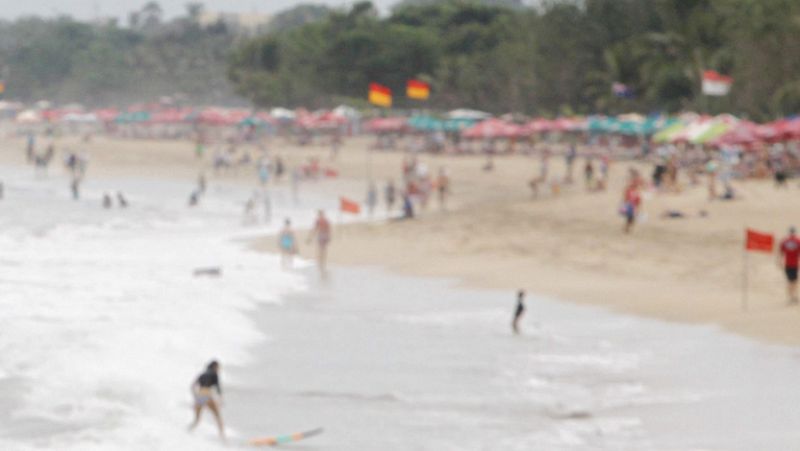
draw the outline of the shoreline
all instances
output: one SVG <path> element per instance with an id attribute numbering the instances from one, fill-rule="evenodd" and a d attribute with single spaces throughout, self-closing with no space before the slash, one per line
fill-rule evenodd
<path id="1" fill-rule="evenodd" d="M 629 237 L 622 234 L 622 219 L 616 212 L 627 166 L 635 166 L 649 175 L 649 167 L 640 163 L 617 162 L 612 165 L 608 191 L 586 193 L 581 182 L 563 186 L 558 197 L 547 193 L 533 200 L 526 182 L 539 172 L 539 159 L 517 154 L 495 158 L 495 171 L 482 172 L 483 156 L 420 155 L 419 160 L 434 172 L 446 166 L 451 178 L 453 191 L 448 212 L 439 212 L 435 202 L 415 220 L 340 225 L 335 211 L 328 214 L 336 224 L 329 256 L 331 265 L 377 266 L 408 275 L 452 277 L 466 286 L 514 291 L 520 288 L 573 303 L 597 305 L 617 311 L 676 322 L 717 324 L 740 335 L 787 345 L 800 345 L 800 310 L 785 306 L 784 278 L 773 256 L 751 255 L 749 310 L 743 313 L 741 283 L 744 227 L 751 227 L 781 235 L 790 224 L 800 224 L 800 215 L 790 209 L 799 193 L 794 181 L 788 189 L 776 190 L 769 181 L 752 180 L 735 183 L 742 199 L 732 202 L 708 201 L 705 183 L 693 187 L 683 174 L 681 194 L 645 193 L 644 208 L 645 218 Z M 76 138 L 64 138 L 56 142 L 58 150 L 86 148 L 90 156 L 89 177 L 152 176 L 185 181 L 187 197 L 200 171 L 208 172 L 210 184 L 217 180 L 256 187 L 256 172 L 243 167 L 214 177 L 209 169 L 209 155 L 198 161 L 189 142 L 116 141 L 99 138 L 85 145 Z M 389 178 L 397 180 L 404 153 L 369 151 L 372 138 L 350 138 L 335 161 L 330 160 L 329 148 L 323 146 L 299 147 L 276 138 L 269 146 L 273 155 L 282 155 L 290 168 L 315 157 L 339 171 L 340 178 L 303 184 L 301 191 L 318 191 L 362 200 L 368 177 L 382 186 Z M 7 140 L 1 161 L 23 164 L 22 140 Z M 254 239 L 249 246 L 259 250 L 275 250 L 273 236 Z M 561 177 L 566 169 L 562 158 L 551 159 L 550 177 Z M 665 220 L 658 216 L 670 208 L 688 213 L 685 219 Z M 378 206 L 379 217 L 386 210 L 382 204 Z M 708 217 L 697 216 L 702 209 Z M 304 256 L 311 256 L 303 245 Z"/>
<path id="2" fill-rule="evenodd" d="M 416 435 L 437 439 L 451 447 L 464 447 L 466 443 L 494 443 L 501 437 L 506 449 L 561 448 L 562 433 L 570 430 L 564 449 L 618 449 L 628 447 L 667 449 L 692 449 L 700 447 L 747 450 L 760 443 L 780 450 L 797 441 L 792 425 L 796 416 L 783 391 L 763 389 L 775 385 L 783 388 L 798 373 L 793 347 L 755 341 L 710 325 L 678 324 L 612 312 L 601 306 L 584 306 L 531 294 L 521 336 L 512 334 L 509 327 L 514 298 L 498 291 L 460 287 L 454 279 L 400 275 L 382 268 L 336 266 L 327 282 L 320 282 L 312 266 L 299 271 L 310 281 L 306 290 L 289 295 L 284 305 L 260 305 L 252 317 L 270 340 L 254 345 L 249 352 L 262 357 L 251 365 L 237 369 L 237 385 L 229 390 L 229 400 L 238 407 L 228 415 L 240 434 L 248 436 L 323 426 L 327 433 L 305 445 L 310 449 L 344 446 L 354 449 L 407 449 L 401 437 Z M 754 434 L 733 438 L 725 432 L 752 424 L 747 414 L 763 412 L 755 418 L 767 418 L 774 408 L 781 412 L 780 425 L 772 421 L 769 428 L 754 426 Z M 413 419 L 428 416 L 440 430 L 457 430 L 456 434 L 435 434 Z M 460 428 L 464 421 L 483 427 Z M 425 449 L 441 449 L 435 442 Z M 363 426 L 364 434 L 350 433 Z M 707 416 L 709 411 L 727 414 Z M 674 434 L 676 426 L 685 433 Z"/>

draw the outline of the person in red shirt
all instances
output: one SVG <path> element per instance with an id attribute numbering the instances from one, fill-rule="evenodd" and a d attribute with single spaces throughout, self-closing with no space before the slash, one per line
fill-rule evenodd
<path id="1" fill-rule="evenodd" d="M 798 304 L 798 298 L 797 284 L 798 276 L 798 264 L 800 261 L 800 240 L 796 235 L 796 229 L 792 226 L 789 230 L 789 236 L 781 242 L 779 250 L 779 264 L 782 263 L 784 268 L 788 283 L 787 289 L 789 300 L 789 304 Z"/>
<path id="2" fill-rule="evenodd" d="M 622 215 L 626 218 L 624 229 L 625 234 L 630 233 L 636 220 L 641 203 L 641 195 L 640 191 L 641 181 L 639 174 L 635 169 L 631 168 L 629 171 L 629 181 L 624 190 L 623 195 Z"/>

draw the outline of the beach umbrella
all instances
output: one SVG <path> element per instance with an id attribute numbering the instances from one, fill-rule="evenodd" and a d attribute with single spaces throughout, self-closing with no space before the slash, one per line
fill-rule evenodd
<path id="1" fill-rule="evenodd" d="M 270 116 L 280 121 L 293 121 L 296 117 L 296 112 L 292 111 L 285 108 L 274 108 L 269 112 Z"/>
<path id="2" fill-rule="evenodd" d="M 99 121 L 104 122 L 110 122 L 114 121 L 119 114 L 119 111 L 116 109 L 98 109 L 93 111 L 93 114 L 97 117 Z"/>
<path id="3" fill-rule="evenodd" d="M 16 116 L 15 121 L 22 124 L 30 124 L 42 122 L 42 119 L 39 113 L 35 110 L 29 109 L 30 110 L 25 110 L 21 112 Z"/>
<path id="4" fill-rule="evenodd" d="M 408 121 L 408 125 L 412 128 L 419 131 L 440 131 L 444 130 L 444 121 L 428 115 L 420 115 L 411 117 Z"/>
<path id="5" fill-rule="evenodd" d="M 93 113 L 68 113 L 61 117 L 61 121 L 71 123 L 82 123 L 86 124 L 99 122 L 98 117 Z"/>
<path id="6" fill-rule="evenodd" d="M 758 135 L 757 130 L 757 124 L 747 121 L 740 121 L 734 126 L 730 128 L 723 134 L 706 142 L 706 144 L 716 147 L 721 147 L 725 146 L 738 145 L 748 146 L 761 141 L 761 139 Z"/>
<path id="7" fill-rule="evenodd" d="M 446 114 L 447 118 L 452 119 L 468 119 L 478 121 L 490 118 L 492 117 L 492 114 L 481 111 L 469 109 L 457 109 L 451 111 Z"/>
<path id="8" fill-rule="evenodd" d="M 460 132 L 474 125 L 478 120 L 467 118 L 451 118 L 443 121 L 441 125 L 443 130 L 449 132 Z"/>
<path id="9" fill-rule="evenodd" d="M 475 139 L 484 138 L 488 139 L 499 138 L 511 138 L 525 135 L 525 129 L 521 126 L 497 119 L 492 118 L 482 121 L 463 131 L 462 136 L 469 139 Z"/>
<path id="10" fill-rule="evenodd" d="M 679 121 L 660 129 L 653 137 L 653 141 L 658 143 L 662 143 L 671 142 L 673 138 L 682 133 L 687 128 L 687 124 L 684 123 Z"/>
<path id="11" fill-rule="evenodd" d="M 114 121 L 121 124 L 140 123 L 146 122 L 150 120 L 151 114 L 149 111 L 131 111 L 127 112 L 123 112 L 117 115 Z"/>
<path id="12" fill-rule="evenodd" d="M 167 109 L 152 113 L 149 122 L 153 124 L 175 124 L 184 122 L 191 113 L 191 110 L 181 109 Z"/>
<path id="13" fill-rule="evenodd" d="M 549 120 L 544 118 L 536 118 L 526 124 L 525 126 L 529 133 L 542 133 L 547 132 L 552 130 L 553 123 Z"/>
<path id="14" fill-rule="evenodd" d="M 400 133 L 408 130 L 409 126 L 407 118 L 401 117 L 389 117 L 385 118 L 376 118 L 369 121 L 365 124 L 365 129 L 370 132 L 375 133 Z"/>
<path id="15" fill-rule="evenodd" d="M 722 115 L 724 116 L 718 116 L 707 122 L 707 126 L 702 129 L 702 131 L 698 131 L 695 135 L 690 137 L 689 141 L 696 144 L 703 144 L 720 137 L 733 127 L 733 125 L 739 121 L 731 116 Z"/>

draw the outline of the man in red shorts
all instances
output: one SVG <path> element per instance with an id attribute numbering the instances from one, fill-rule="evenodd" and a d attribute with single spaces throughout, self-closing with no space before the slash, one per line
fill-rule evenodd
<path id="1" fill-rule="evenodd" d="M 796 229 L 792 226 L 789 230 L 789 236 L 782 241 L 780 245 L 779 264 L 782 256 L 782 260 L 788 282 L 788 290 L 789 304 L 798 304 L 797 282 L 798 278 L 798 265 L 800 258 L 800 240 L 796 235 Z"/>

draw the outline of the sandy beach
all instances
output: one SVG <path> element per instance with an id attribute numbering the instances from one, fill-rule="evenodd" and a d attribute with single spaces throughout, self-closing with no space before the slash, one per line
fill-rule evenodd
<path id="1" fill-rule="evenodd" d="M 750 255 L 748 311 L 742 307 L 743 239 L 745 226 L 783 235 L 790 224 L 800 223 L 800 213 L 790 207 L 797 202 L 797 186 L 778 191 L 770 180 L 736 183 L 741 199 L 732 202 L 708 201 L 705 182 L 692 187 L 684 174 L 682 194 L 646 193 L 644 203 L 645 218 L 630 237 L 622 234 L 622 219 L 617 213 L 628 162 L 613 163 L 608 191 L 587 193 L 578 174 L 582 159 L 576 165 L 576 184 L 562 187 L 558 196 L 543 192 L 534 200 L 526 182 L 538 173 L 539 158 L 520 156 L 497 157 L 493 173 L 482 172 L 482 156 L 419 156 L 433 171 L 446 166 L 453 183 L 449 211 L 440 211 L 435 201 L 414 221 L 350 225 L 339 229 L 330 253 L 333 263 L 349 265 L 377 265 L 408 274 L 455 277 L 466 285 L 513 291 L 520 287 L 541 294 L 575 302 L 598 305 L 625 312 L 672 321 L 716 324 L 740 334 L 777 343 L 800 344 L 800 311 L 786 307 L 783 275 L 774 256 Z M 399 177 L 403 153 L 367 152 L 371 139 L 365 138 L 350 141 L 335 164 L 346 178 L 365 180 L 369 170 L 377 182 Z M 551 163 L 550 176 L 560 178 L 565 173 L 563 158 L 555 156 Z M 327 149 L 291 149 L 291 153 L 327 158 Z M 668 209 L 684 211 L 688 217 L 681 219 L 661 219 L 660 214 Z M 268 237 L 255 244 L 260 249 L 274 249 L 274 239 Z M 651 168 L 637 165 L 647 177 Z M 700 210 L 708 212 L 706 217 L 699 217 Z"/>
<path id="2" fill-rule="evenodd" d="M 411 275 L 454 277 L 467 286 L 513 291 L 519 288 L 552 297 L 670 321 L 717 324 L 736 333 L 781 344 L 800 344 L 800 311 L 785 305 L 784 278 L 774 256 L 755 254 L 749 257 L 748 310 L 743 309 L 742 289 L 744 228 L 751 227 L 782 236 L 790 224 L 800 224 L 800 213 L 792 209 L 799 191 L 795 184 L 778 190 L 770 180 L 751 180 L 735 183 L 741 198 L 730 202 L 708 201 L 705 180 L 693 187 L 683 173 L 681 194 L 644 193 L 643 218 L 631 235 L 622 234 L 622 217 L 617 214 L 626 170 L 636 165 L 647 178 L 651 167 L 619 161 L 611 165 L 609 188 L 604 192 L 586 192 L 581 179 L 582 157 L 576 163 L 574 185 L 562 185 L 559 195 L 544 190 L 534 199 L 526 183 L 539 172 L 539 158 L 520 155 L 496 157 L 494 172 L 482 172 L 484 156 L 421 155 L 418 160 L 432 171 L 445 167 L 453 183 L 447 211 L 442 211 L 434 198 L 414 221 L 376 221 L 337 227 L 330 255 L 333 264 L 379 266 Z M 250 169 L 238 169 L 213 176 L 207 156 L 198 162 L 189 142 L 131 141 L 97 138 L 87 144 L 70 137 L 56 140 L 58 149 L 84 149 L 91 157 L 91 173 L 98 175 L 158 176 L 187 181 L 187 194 L 201 171 L 214 178 L 254 185 L 255 176 Z M 373 137 L 348 139 L 336 160 L 331 162 L 329 146 L 320 145 L 300 147 L 276 138 L 268 145 L 273 153 L 285 157 L 289 168 L 315 157 L 341 173 L 339 179 L 323 181 L 313 188 L 363 201 L 369 173 L 381 189 L 388 179 L 398 180 L 404 152 L 369 151 Z M 6 140 L 1 161 L 20 163 L 24 144 L 21 139 Z M 564 159 L 556 154 L 550 162 L 550 178 L 561 179 L 565 171 Z M 275 251 L 275 239 L 269 235 L 252 243 L 256 249 Z M 687 218 L 666 219 L 659 217 L 665 210 L 681 210 Z M 313 249 L 301 247 L 301 254 L 311 258 Z M 378 206 L 379 217 L 386 213 L 382 204 Z"/>
<path id="3" fill-rule="evenodd" d="M 497 157 L 495 172 L 482 172 L 483 157 L 419 156 L 432 171 L 446 166 L 453 180 L 453 196 L 446 212 L 434 202 L 413 221 L 386 221 L 384 208 L 371 221 L 334 212 L 338 195 L 362 201 L 369 171 L 378 182 L 397 176 L 404 154 L 368 152 L 369 138 L 351 139 L 333 162 L 327 146 L 298 147 L 276 140 L 269 147 L 294 167 L 315 157 L 342 176 L 301 183 L 300 202 L 293 202 L 286 179 L 270 186 L 277 215 L 250 225 L 243 222 L 243 204 L 258 182 L 251 166 L 213 173 L 208 157 L 196 161 L 191 143 L 63 138 L 55 141 L 58 162 L 67 150 L 85 152 L 90 163 L 80 201 L 70 199 L 67 173 L 55 162 L 45 176 L 24 165 L 21 140 L 0 142 L 0 177 L 7 188 L 0 219 L 5 257 L 1 284 L 15 294 L 6 299 L 9 359 L 0 398 L 15 414 L 0 430 L 0 445 L 24 450 L 59 443 L 62 449 L 137 449 L 145 442 L 157 449 L 220 449 L 210 418 L 192 436 L 183 432 L 190 415 L 187 384 L 210 355 L 224 360 L 225 412 L 232 441 L 323 426 L 326 434 L 301 445 L 305 449 L 408 449 L 408 436 L 424 437 L 418 449 L 625 449 L 784 449 L 797 441 L 793 396 L 784 389 L 797 377 L 796 348 L 772 345 L 797 342 L 796 311 L 783 305 L 781 275 L 772 256 L 752 255 L 750 310 L 742 313 L 738 281 L 743 220 L 762 214 L 773 220 L 748 224 L 779 233 L 781 202 L 790 202 L 796 188 L 777 193 L 767 181 L 738 184 L 743 200 L 726 204 L 706 202 L 704 187 L 687 188 L 681 195 L 647 196 L 644 205 L 648 218 L 628 237 L 615 210 L 625 164 L 612 166 L 612 186 L 607 193 L 586 193 L 579 184 L 532 199 L 525 182 L 538 171 L 537 159 L 523 156 Z M 311 261 L 300 261 L 294 271 L 281 269 L 273 235 L 285 214 L 296 222 L 304 257 L 312 256 L 303 238 L 317 208 L 326 208 L 335 223 L 331 276 L 321 281 Z M 522 286 L 530 292 L 521 337 L 508 331 L 514 291 Z M 89 349 L 101 364 L 83 365 L 80 380 L 64 393 L 56 374 L 73 360 L 87 359 Z M 209 175 L 209 191 L 197 208 L 187 208 L 186 199 L 201 171 Z M 122 189 L 132 203 L 128 209 L 101 207 L 102 193 Z M 660 209 L 681 209 L 691 216 L 681 220 L 658 220 Z M 196 267 L 220 267 L 220 278 L 191 277 Z M 141 366 L 152 368 L 151 377 L 131 385 Z M 719 326 L 766 342 L 759 343 L 716 330 Z M 564 169 L 555 158 L 551 174 L 558 176 Z M 753 427 L 745 437 L 726 433 Z M 684 323 L 672 324 L 635 315 Z"/>

